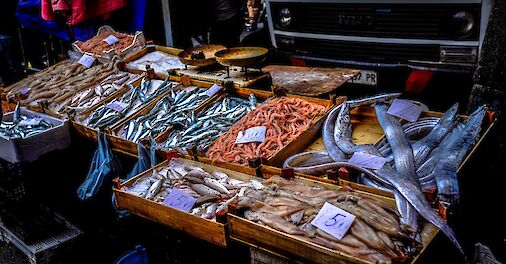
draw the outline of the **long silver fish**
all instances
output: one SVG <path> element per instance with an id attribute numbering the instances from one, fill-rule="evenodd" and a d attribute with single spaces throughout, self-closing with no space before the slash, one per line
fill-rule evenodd
<path id="1" fill-rule="evenodd" d="M 378 121 L 383 129 L 386 138 L 392 149 L 394 160 L 396 170 L 401 174 L 412 179 L 415 184 L 419 185 L 418 177 L 415 170 L 415 165 L 413 151 L 408 139 L 398 120 L 387 114 L 387 106 L 384 104 L 375 104 L 375 109 Z M 408 203 L 404 201 L 396 191 L 394 194 L 398 203 L 398 208 L 401 214 L 401 221 L 405 224 L 412 227 L 414 230 L 418 230 L 418 217 L 414 208 Z"/>
<path id="2" fill-rule="evenodd" d="M 462 162 L 466 154 L 472 146 L 478 137 L 484 117 L 486 113 L 486 108 L 482 106 L 472 113 L 466 124 L 463 132 L 448 148 L 448 150 L 440 154 L 438 161 L 434 169 L 434 173 L 438 189 L 438 197 L 440 201 L 450 204 L 454 204 L 458 202 L 459 198 L 459 188 L 457 176 L 457 171 L 458 167 Z"/>

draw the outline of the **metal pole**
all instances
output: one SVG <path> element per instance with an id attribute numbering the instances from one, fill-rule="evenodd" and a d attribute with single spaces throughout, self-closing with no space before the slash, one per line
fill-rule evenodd
<path id="1" fill-rule="evenodd" d="M 170 12 L 169 1 L 171 0 L 161 0 L 162 11 L 163 15 L 163 19 L 165 35 L 165 42 L 166 46 L 173 47 L 174 45 L 173 40 L 172 29 L 172 25 Z"/>

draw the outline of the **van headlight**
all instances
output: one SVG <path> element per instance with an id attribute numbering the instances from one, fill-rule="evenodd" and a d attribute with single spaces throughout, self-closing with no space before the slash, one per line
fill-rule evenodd
<path id="1" fill-rule="evenodd" d="M 292 14 L 289 8 L 281 8 L 279 12 L 279 20 L 278 22 L 281 27 L 286 28 L 290 26 L 292 22 Z"/>
<path id="2" fill-rule="evenodd" d="M 475 19 L 474 15 L 470 12 L 466 11 L 459 11 L 455 13 L 454 13 L 451 18 L 451 26 L 452 30 L 457 36 L 461 37 L 465 37 L 471 34 L 473 31 L 475 27 Z"/>

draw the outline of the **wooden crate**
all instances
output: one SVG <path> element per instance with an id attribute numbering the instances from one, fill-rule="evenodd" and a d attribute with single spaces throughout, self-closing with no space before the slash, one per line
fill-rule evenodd
<path id="1" fill-rule="evenodd" d="M 228 222 L 228 230 L 231 240 L 271 252 L 277 255 L 281 255 L 296 261 L 315 263 L 370 263 L 353 256 L 312 243 L 263 225 L 258 224 L 233 213 L 227 214 Z M 411 261 L 413 264 L 423 254 L 430 243 L 438 233 L 439 229 L 427 222 L 421 224 L 422 235 L 421 236 L 423 248 Z M 309 185 L 323 187 L 323 188 L 336 190 L 343 187 L 333 184 L 323 183 L 319 181 L 308 179 L 306 175 L 295 173 L 294 180 L 303 182 Z M 367 190 L 360 186 L 354 191 L 379 199 L 392 205 L 395 205 L 395 200 L 389 197 L 383 196 L 378 194 L 368 193 Z M 261 171 L 263 176 L 267 178 L 273 175 L 281 175 L 282 171 L 278 168 L 263 166 L 262 164 Z"/>
<path id="2" fill-rule="evenodd" d="M 209 242 L 224 247 L 228 246 L 227 240 L 226 223 L 219 223 L 190 214 L 128 193 L 120 189 L 115 188 L 114 191 L 117 201 L 119 207 L 140 216 L 150 220 L 184 232 L 190 235 L 200 238 Z M 208 172 L 220 171 L 225 173 L 230 177 L 235 179 L 247 181 L 256 178 L 254 172 L 251 168 L 244 168 L 249 170 L 235 171 L 230 169 L 215 166 L 186 159 L 183 159 L 187 164 L 201 167 Z M 147 175 L 151 174 L 152 170 L 150 169 L 134 177 L 121 185 L 121 187 L 132 185 L 138 179 Z M 155 167 L 154 169 L 162 168 L 167 165 L 169 161 L 165 161 Z"/>
<path id="3" fill-rule="evenodd" d="M 244 78 L 246 77 L 241 67 L 229 67 L 230 77 L 227 77 L 226 68 L 219 65 L 215 65 L 214 67 L 202 68 L 201 67 L 189 66 L 185 69 L 175 70 L 175 77 L 184 76 L 188 76 L 192 79 L 211 82 L 213 83 L 222 84 L 228 82 L 233 82 L 234 87 L 238 88 L 245 87 L 250 87 L 256 84 L 261 83 L 271 84 L 270 73 L 255 69 L 248 69 L 248 79 Z"/>
<path id="4" fill-rule="evenodd" d="M 170 47 L 155 45 L 148 45 L 139 51 L 128 56 L 123 59 L 123 63 L 119 64 L 120 69 L 124 70 L 128 72 L 136 74 L 140 74 L 146 72 L 145 70 L 134 69 L 128 67 L 128 63 L 136 60 L 142 57 L 151 52 L 158 51 L 165 53 L 169 55 L 172 55 L 177 57 L 179 53 L 184 50 L 181 49 Z M 169 73 L 155 73 L 156 78 L 163 79 L 169 77 Z M 171 77 L 171 80 L 180 82 L 180 77 L 175 78 L 175 79 Z"/>
<path id="5" fill-rule="evenodd" d="M 350 113 L 352 121 L 352 136 L 354 144 L 375 144 L 384 139 L 384 133 L 378 121 L 373 107 L 365 106 L 350 110 Z M 384 195 L 382 196 L 394 197 L 392 193 L 377 189 L 376 188 L 362 185 L 349 180 L 349 178 L 330 179 L 326 176 L 319 177 L 308 175 L 303 175 L 305 177 L 327 183 L 338 183 L 343 186 L 349 186 L 353 188 L 364 188 L 369 192 Z M 495 120 L 487 118 L 484 123 L 480 138 L 468 153 L 457 171 L 459 173 L 473 155 L 490 132 L 495 124 Z M 303 151 L 326 151 L 323 141 L 321 136 L 306 149 Z M 423 112 L 421 117 L 440 117 L 445 113 L 430 111 L 428 112 Z M 434 202 L 436 191 L 426 191 L 426 195 L 430 202 Z M 468 116 L 463 115 L 459 115 L 459 120 L 464 121 L 468 119 Z M 447 214 L 443 212 L 447 209 L 441 208 L 443 217 Z"/>

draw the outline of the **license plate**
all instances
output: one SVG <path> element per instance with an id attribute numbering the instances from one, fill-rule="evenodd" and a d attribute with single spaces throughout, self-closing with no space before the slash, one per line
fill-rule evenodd
<path id="1" fill-rule="evenodd" d="M 367 85 L 376 86 L 377 84 L 378 79 L 378 75 L 376 71 L 366 70 L 360 70 L 360 72 L 350 80 L 351 83 Z"/>

